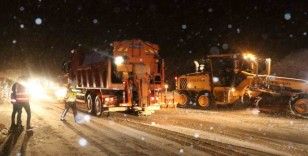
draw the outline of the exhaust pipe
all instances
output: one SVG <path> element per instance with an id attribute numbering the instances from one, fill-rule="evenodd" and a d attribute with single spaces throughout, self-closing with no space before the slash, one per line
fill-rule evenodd
<path id="1" fill-rule="evenodd" d="M 198 62 L 196 61 L 194 61 L 195 66 L 195 70 L 197 70 L 194 72 L 199 72 L 199 66 L 200 66 Z"/>

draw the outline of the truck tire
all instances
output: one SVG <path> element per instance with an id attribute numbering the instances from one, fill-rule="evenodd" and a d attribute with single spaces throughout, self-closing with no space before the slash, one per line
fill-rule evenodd
<path id="1" fill-rule="evenodd" d="M 209 109 L 211 107 L 211 103 L 210 94 L 207 92 L 200 92 L 197 96 L 196 100 L 197 104 L 200 109 Z"/>
<path id="2" fill-rule="evenodd" d="M 182 92 L 180 92 L 179 95 L 179 99 L 177 105 L 178 107 L 183 108 L 187 107 L 190 101 L 190 97 L 188 93 Z"/>
<path id="3" fill-rule="evenodd" d="M 95 109 L 95 115 L 97 116 L 101 116 L 102 114 L 102 101 L 99 95 L 96 95 L 94 103 Z"/>
<path id="4" fill-rule="evenodd" d="M 93 101 L 94 101 L 91 94 L 88 94 L 86 97 L 86 102 L 88 111 L 87 109 L 87 111 L 88 113 L 93 114 L 94 112 Z"/>
<path id="5" fill-rule="evenodd" d="M 290 111 L 293 115 L 304 118 L 308 118 L 308 95 L 299 95 L 292 97 L 290 100 L 289 105 Z"/>

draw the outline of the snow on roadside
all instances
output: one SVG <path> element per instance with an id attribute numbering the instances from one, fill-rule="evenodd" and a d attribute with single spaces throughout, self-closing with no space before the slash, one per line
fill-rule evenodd
<path id="1" fill-rule="evenodd" d="M 286 152 L 279 151 L 268 147 L 268 146 L 251 142 L 248 141 L 235 138 L 224 135 L 219 134 L 211 132 L 198 130 L 187 128 L 177 126 L 169 125 L 155 125 L 156 127 L 169 130 L 188 135 L 193 136 L 196 134 L 198 134 L 198 138 L 206 139 L 216 141 L 223 143 L 247 148 L 251 149 L 255 149 L 259 151 L 263 151 L 271 154 L 278 155 L 292 155 L 291 153 L 289 154 L 284 153 Z"/>

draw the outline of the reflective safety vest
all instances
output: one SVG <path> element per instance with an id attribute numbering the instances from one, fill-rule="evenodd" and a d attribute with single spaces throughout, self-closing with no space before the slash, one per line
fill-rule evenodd
<path id="1" fill-rule="evenodd" d="M 66 96 L 66 102 L 75 102 L 76 100 L 76 93 L 69 90 Z"/>
<path id="2" fill-rule="evenodd" d="M 11 102 L 12 101 L 14 103 L 29 103 L 29 95 L 27 91 L 26 87 L 18 83 L 15 83 L 12 88 Z"/>

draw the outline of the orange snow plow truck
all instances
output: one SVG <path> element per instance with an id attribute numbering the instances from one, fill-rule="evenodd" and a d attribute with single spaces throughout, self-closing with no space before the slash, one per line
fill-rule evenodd
<path id="1" fill-rule="evenodd" d="M 133 40 L 129 40 L 114 42 L 112 44 L 112 51 L 92 51 L 72 50 L 68 61 L 64 63 L 64 68 L 67 74 L 69 83 L 75 86 L 77 94 L 77 106 L 78 108 L 94 114 L 98 116 L 105 112 L 126 111 L 132 111 L 147 115 L 152 113 L 161 107 L 159 103 L 162 99 L 164 91 L 164 62 L 159 56 L 158 52 L 159 48 L 158 45 L 140 40 L 135 39 Z"/>

